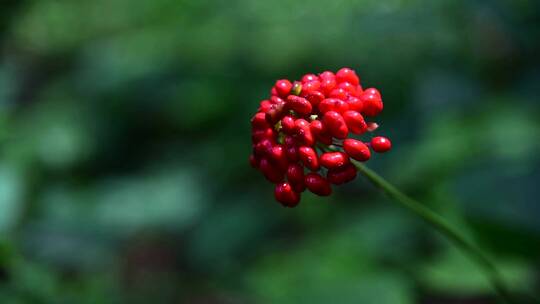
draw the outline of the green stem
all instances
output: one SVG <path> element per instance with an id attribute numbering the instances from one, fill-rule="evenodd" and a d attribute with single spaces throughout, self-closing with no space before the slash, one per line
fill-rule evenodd
<path id="1" fill-rule="evenodd" d="M 500 274 L 495 266 L 486 256 L 481 249 L 476 246 L 448 224 L 446 220 L 436 213 L 432 211 L 422 204 L 406 195 L 375 172 L 359 162 L 353 161 L 358 171 L 376 186 L 400 204 L 420 217 L 452 241 L 456 245 L 460 248 L 474 261 L 478 264 L 489 280 L 494 290 L 504 303 L 514 303 L 502 279 Z"/>

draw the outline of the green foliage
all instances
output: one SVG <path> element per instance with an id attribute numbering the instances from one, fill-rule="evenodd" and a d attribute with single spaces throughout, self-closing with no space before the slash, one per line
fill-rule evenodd
<path id="1" fill-rule="evenodd" d="M 382 132 L 393 140 L 394 151 L 376 156 L 367 164 L 404 190 L 449 218 L 460 230 L 474 237 L 494 256 L 514 292 L 538 291 L 538 251 L 540 247 L 539 195 L 540 134 L 538 6 L 534 1 L 318 1 L 228 1 L 30 0 L 5 2 L 0 10 L 0 288 L 0 303 L 388 303 L 434 303 L 441 298 L 457 301 L 470 298 L 492 303 L 492 294 L 474 266 L 415 218 L 394 206 L 363 179 L 336 189 L 329 199 L 305 194 L 299 208 L 286 210 L 273 201 L 272 186 L 246 164 L 251 147 L 248 120 L 277 78 L 299 79 L 304 73 L 349 66 L 359 71 L 364 86 L 381 89 L 386 110 L 378 119 Z"/>

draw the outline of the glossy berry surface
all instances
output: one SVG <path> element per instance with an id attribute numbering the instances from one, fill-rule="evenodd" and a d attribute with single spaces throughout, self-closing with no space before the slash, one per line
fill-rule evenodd
<path id="1" fill-rule="evenodd" d="M 375 152 L 383 153 L 389 151 L 391 148 L 391 142 L 388 138 L 378 136 L 380 137 L 374 137 L 371 141 L 371 145 L 372 147 Z"/>
<path id="2" fill-rule="evenodd" d="M 327 179 L 316 173 L 311 173 L 307 175 L 306 174 L 305 181 L 306 187 L 312 192 L 320 196 L 327 196 L 331 194 L 332 190 L 330 184 Z"/>
<path id="3" fill-rule="evenodd" d="M 352 158 L 359 161 L 367 161 L 371 157 L 371 153 L 367 145 L 360 141 L 355 139 L 347 139 L 343 141 L 343 148 L 346 153 Z"/>
<path id="4" fill-rule="evenodd" d="M 327 153 L 323 153 L 320 157 L 320 164 L 324 167 L 329 168 L 327 169 L 332 169 L 341 167 L 349 163 L 349 157 L 346 153 L 342 152 L 325 152 Z"/>
<path id="5" fill-rule="evenodd" d="M 275 82 L 270 91 L 270 96 L 256 104 L 257 111 L 251 118 L 252 153 L 249 157 L 249 164 L 260 172 L 270 183 L 274 184 L 274 198 L 285 207 L 295 207 L 301 201 L 301 193 L 307 190 L 315 195 L 324 196 L 332 195 L 332 185 L 340 185 L 354 180 L 358 174 L 353 161 L 367 161 L 372 157 L 371 150 L 382 153 L 391 149 L 391 141 L 385 137 L 378 136 L 366 143 L 359 138 L 377 130 L 379 125 L 371 119 L 383 110 L 382 94 L 375 88 L 363 89 L 358 74 L 351 68 L 341 68 L 337 72 L 327 71 L 320 73 L 307 73 L 299 80 L 280 79 Z"/>
<path id="6" fill-rule="evenodd" d="M 300 199 L 300 195 L 296 192 L 295 192 L 290 184 L 286 182 L 282 183 L 280 183 L 276 185 L 274 194 L 277 201 L 288 207 L 293 207 L 297 205 L 299 203 Z"/>
<path id="7" fill-rule="evenodd" d="M 275 87 L 274 85 L 275 90 L 279 96 L 287 96 L 291 90 L 292 88 L 292 84 L 289 80 L 284 79 L 276 81 Z"/>

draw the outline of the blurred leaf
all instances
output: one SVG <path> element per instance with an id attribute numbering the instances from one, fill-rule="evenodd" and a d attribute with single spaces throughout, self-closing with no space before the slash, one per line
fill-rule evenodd
<path id="1" fill-rule="evenodd" d="M 0 237 L 5 237 L 6 233 L 10 232 L 18 222 L 22 213 L 23 209 L 24 182 L 20 172 L 13 167 L 5 163 L 0 162 Z"/>
<path id="2" fill-rule="evenodd" d="M 484 273 L 478 268 L 479 267 L 455 248 L 448 248 L 435 257 L 429 262 L 419 268 L 418 271 L 422 284 L 433 290 L 446 294 L 459 295 L 469 295 L 489 294 L 493 293 L 492 288 Z M 528 283 L 532 275 L 530 268 L 522 261 L 513 260 L 495 259 L 494 261 L 501 273 L 503 278 L 512 290 L 518 290 L 522 291 L 527 290 Z"/>

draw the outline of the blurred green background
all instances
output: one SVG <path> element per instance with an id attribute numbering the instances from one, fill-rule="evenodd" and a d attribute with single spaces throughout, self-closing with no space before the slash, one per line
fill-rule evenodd
<path id="1" fill-rule="evenodd" d="M 277 78 L 299 79 L 304 73 L 351 67 L 360 74 L 364 87 L 379 87 L 385 104 L 378 133 L 392 138 L 394 149 L 386 155 L 377 155 L 368 164 L 399 187 L 449 218 L 456 227 L 471 235 L 494 257 L 514 293 L 539 291 L 540 241 L 540 1 L 473 1 L 385 1 L 363 0 L 304 1 L 60 0 L 6 0 L 0 6 L 0 303 L 362 303 L 366 304 L 497 303 L 480 271 L 452 246 L 414 216 L 396 206 L 362 178 L 339 188 L 327 199 L 305 194 L 298 209 L 285 209 L 273 200 L 273 187 L 246 162 L 251 149 L 249 119 Z"/>

